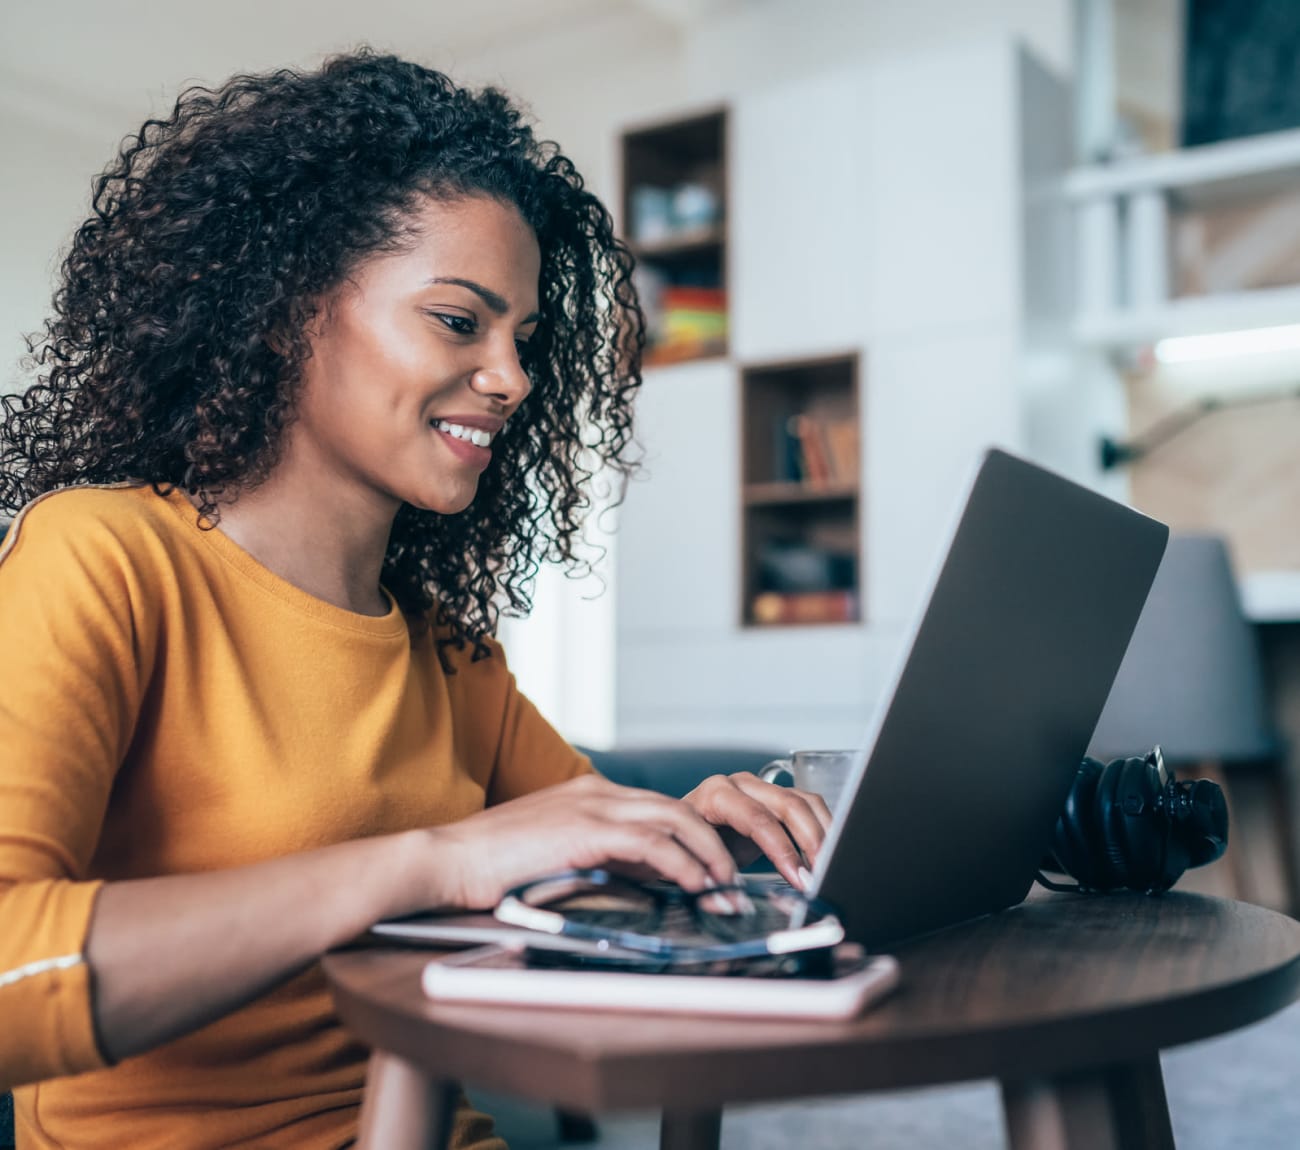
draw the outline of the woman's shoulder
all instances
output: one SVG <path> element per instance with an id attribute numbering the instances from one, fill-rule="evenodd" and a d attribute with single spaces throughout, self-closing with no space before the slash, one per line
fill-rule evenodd
<path id="1" fill-rule="evenodd" d="M 147 484 L 115 484 L 102 486 L 90 485 L 57 489 L 39 496 L 21 509 L 10 525 L 0 549 L 0 560 L 18 548 L 73 548 L 81 554 L 98 550 L 130 551 L 139 540 L 159 537 L 176 521 L 176 513 L 166 497 Z"/>

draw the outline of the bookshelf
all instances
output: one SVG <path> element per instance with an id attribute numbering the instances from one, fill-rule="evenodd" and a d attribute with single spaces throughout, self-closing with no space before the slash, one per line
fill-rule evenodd
<path id="1" fill-rule="evenodd" d="M 622 137 L 623 222 L 626 239 L 638 262 L 635 280 L 647 320 L 646 365 L 652 367 L 695 359 L 726 356 L 728 349 L 727 256 L 727 110 L 717 110 L 627 132 Z"/>
<path id="2" fill-rule="evenodd" d="M 861 445 L 858 355 L 846 355 L 750 366 L 741 369 L 741 598 L 743 626 L 759 627 L 860 622 L 862 617 L 860 497 Z"/>

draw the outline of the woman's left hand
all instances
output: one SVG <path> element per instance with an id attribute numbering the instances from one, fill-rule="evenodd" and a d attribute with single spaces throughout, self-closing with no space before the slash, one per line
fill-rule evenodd
<path id="1" fill-rule="evenodd" d="M 712 775 L 683 798 L 701 816 L 716 828 L 741 867 L 765 853 L 786 880 L 799 890 L 806 889 L 812 868 L 831 822 L 831 812 L 821 795 L 768 783 L 745 771 L 729 775 Z"/>

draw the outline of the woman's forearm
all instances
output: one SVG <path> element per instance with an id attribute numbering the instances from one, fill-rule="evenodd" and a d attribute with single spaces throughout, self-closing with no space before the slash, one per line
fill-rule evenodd
<path id="1" fill-rule="evenodd" d="M 428 831 L 354 841 L 230 870 L 105 884 L 98 897 L 85 952 L 91 972 L 94 1016 L 102 1051 L 115 1062 L 211 1022 L 261 994 L 332 948 L 354 937 L 381 918 L 410 912 L 440 902 Z"/>
<path id="2" fill-rule="evenodd" d="M 714 827 L 688 804 L 643 790 L 618 786 L 592 774 L 540 790 L 439 827 L 355 841 L 240 868 L 201 874 L 109 883 L 100 891 L 85 951 L 91 972 L 94 1016 L 103 1053 L 115 1060 L 138 1053 L 223 1016 L 381 919 L 434 906 L 490 908 L 516 883 L 555 871 L 619 862 L 648 869 L 691 890 L 735 881 L 735 864 Z"/>

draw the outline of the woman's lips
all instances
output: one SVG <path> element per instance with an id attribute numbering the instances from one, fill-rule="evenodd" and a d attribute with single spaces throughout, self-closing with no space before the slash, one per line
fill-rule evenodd
<path id="1" fill-rule="evenodd" d="M 449 451 L 460 460 L 481 470 L 487 467 L 492 458 L 491 447 L 481 447 L 467 440 L 458 437 L 433 425 L 432 429 Z"/>

